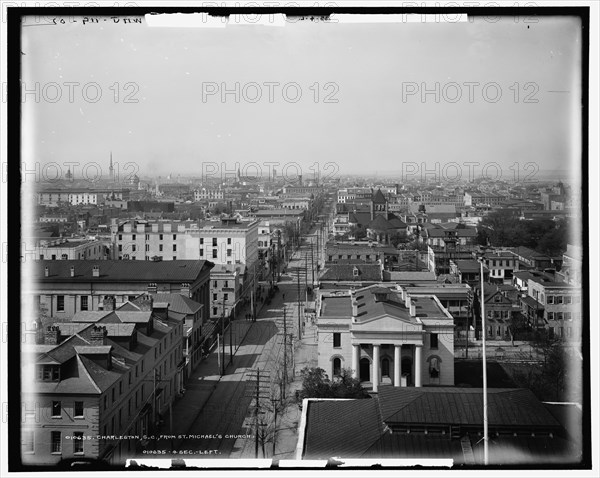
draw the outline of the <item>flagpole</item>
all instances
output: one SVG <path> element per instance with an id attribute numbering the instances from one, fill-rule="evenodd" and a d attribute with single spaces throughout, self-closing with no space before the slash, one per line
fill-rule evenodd
<path id="1" fill-rule="evenodd" d="M 489 440 L 488 433 L 488 408 L 487 385 L 487 366 L 486 343 L 486 335 L 487 331 L 486 326 L 486 321 L 484 299 L 484 280 L 483 257 L 479 258 L 480 264 L 480 269 L 481 293 L 480 293 L 482 324 L 482 338 L 483 360 L 483 415 L 484 437 L 484 465 L 488 465 L 489 459 L 489 453 L 488 444 Z"/>

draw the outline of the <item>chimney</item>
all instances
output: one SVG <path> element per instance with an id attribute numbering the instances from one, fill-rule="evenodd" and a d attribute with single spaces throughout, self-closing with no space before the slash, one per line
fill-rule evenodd
<path id="1" fill-rule="evenodd" d="M 92 273 L 93 277 L 99 277 L 100 275 L 100 270 L 98 265 L 94 265 L 93 268 Z"/>
<path id="2" fill-rule="evenodd" d="M 71 266 L 70 269 L 70 276 L 73 277 L 75 276 L 75 270 L 74 266 Z"/>
<path id="3" fill-rule="evenodd" d="M 48 266 L 45 266 L 44 271 L 45 277 L 48 277 L 49 275 L 49 270 Z"/>
<path id="4" fill-rule="evenodd" d="M 412 317 L 416 317 L 416 305 L 412 303 L 410 305 L 410 316 Z"/>
<path id="5" fill-rule="evenodd" d="M 190 284 L 188 283 L 182 283 L 181 286 L 180 294 L 186 297 L 191 297 L 190 292 Z"/>
<path id="6" fill-rule="evenodd" d="M 44 339 L 44 343 L 47 345 L 58 345 L 59 343 L 60 334 L 60 330 L 58 326 L 52 325 L 54 326 L 48 326 L 45 332 Z"/>
<path id="7" fill-rule="evenodd" d="M 103 310 L 106 311 L 114 311 L 116 307 L 116 298 L 113 296 L 104 296 L 103 301 Z"/>
<path id="8" fill-rule="evenodd" d="M 407 291 L 404 296 L 405 302 L 405 307 L 408 309 L 410 309 L 411 305 L 411 300 L 410 296 Z"/>
<path id="9" fill-rule="evenodd" d="M 100 346 L 106 345 L 106 341 L 107 331 L 105 326 L 98 325 L 94 325 L 91 331 L 89 343 L 92 345 Z"/>
<path id="10" fill-rule="evenodd" d="M 356 300 L 354 299 L 352 299 L 352 314 L 353 318 L 356 318 L 358 315 L 358 304 Z"/>
<path id="11" fill-rule="evenodd" d="M 153 309 L 153 297 L 150 295 L 143 295 L 143 296 L 139 298 L 139 300 L 137 304 L 140 308 L 141 311 L 152 311 Z"/>

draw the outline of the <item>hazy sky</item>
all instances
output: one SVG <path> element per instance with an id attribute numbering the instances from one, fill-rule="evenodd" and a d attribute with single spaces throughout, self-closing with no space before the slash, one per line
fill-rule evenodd
<path id="1" fill-rule="evenodd" d="M 370 173 L 401 170 L 403 163 L 497 162 L 504 167 L 516 163 L 523 174 L 525 162 L 536 162 L 543 169 L 578 167 L 580 159 L 580 25 L 577 19 L 542 17 L 537 24 L 506 18 L 494 23 L 480 18 L 460 23 L 333 24 L 307 22 L 287 23 L 285 27 L 235 26 L 219 29 L 197 28 L 161 28 L 110 22 L 23 27 L 23 78 L 28 91 L 40 85 L 39 103 L 30 93 L 24 107 L 25 142 L 34 159 L 42 163 L 74 161 L 82 163 L 94 161 L 106 167 L 110 150 L 120 165 L 130 161 L 140 165 L 139 174 L 202 174 L 202 162 L 233 163 L 266 162 L 299 163 L 308 177 L 310 164 L 318 163 L 322 173 L 328 161 L 337 163 L 341 173 Z M 240 85 L 239 103 L 233 93 L 221 98 L 222 86 L 234 91 L 236 82 Z M 250 83 L 258 83 L 263 97 L 254 102 L 258 89 Z M 70 102 L 69 82 L 77 82 Z M 270 102 L 268 82 L 276 82 Z M 422 99 L 423 86 L 433 91 Z M 324 102 L 329 93 L 336 102 Z M 299 89 L 303 97 L 293 103 Z M 98 90 L 103 96 L 93 103 Z M 433 93 L 438 83 L 439 98 Z M 514 173 L 505 169 L 504 178 Z M 81 93 L 85 84 L 87 99 Z"/>

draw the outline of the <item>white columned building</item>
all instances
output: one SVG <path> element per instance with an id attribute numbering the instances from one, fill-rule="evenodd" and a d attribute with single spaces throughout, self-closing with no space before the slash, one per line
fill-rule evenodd
<path id="1" fill-rule="evenodd" d="M 343 369 L 351 369 L 353 376 L 359 378 L 365 387 L 377 392 L 380 384 L 391 384 L 395 386 L 454 385 L 454 321 L 450 314 L 433 294 L 409 294 L 400 287 L 391 288 L 379 286 L 372 286 L 352 291 L 324 292 L 321 297 L 318 321 L 318 337 L 319 365 L 332 380 Z"/>

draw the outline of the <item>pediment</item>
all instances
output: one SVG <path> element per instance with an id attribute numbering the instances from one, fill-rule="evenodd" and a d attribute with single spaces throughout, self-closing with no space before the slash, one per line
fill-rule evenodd
<path id="1" fill-rule="evenodd" d="M 357 332 L 384 331 L 423 332 L 423 325 L 420 323 L 409 322 L 400 318 L 389 315 L 383 315 L 376 317 L 370 318 L 366 320 L 357 322 L 352 322 L 351 326 L 351 330 Z"/>

